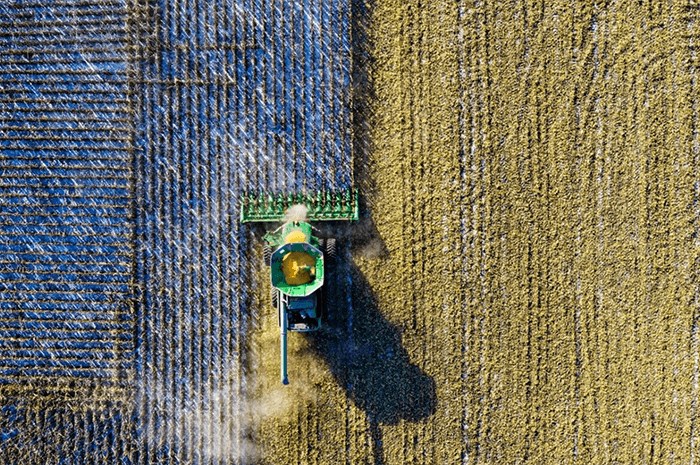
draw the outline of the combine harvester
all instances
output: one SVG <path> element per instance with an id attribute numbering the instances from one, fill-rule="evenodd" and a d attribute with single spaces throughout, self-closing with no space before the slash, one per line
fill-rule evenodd
<path id="1" fill-rule="evenodd" d="M 301 194 L 285 196 L 255 195 L 244 197 L 241 209 L 241 223 L 254 222 L 283 222 L 282 226 L 264 236 L 263 256 L 266 265 L 270 267 L 272 304 L 277 311 L 281 337 L 281 379 L 283 384 L 288 384 L 287 367 L 287 331 L 305 332 L 318 330 L 321 326 L 324 307 L 328 294 L 323 288 L 326 269 L 335 259 L 336 243 L 335 238 L 321 238 L 314 235 L 318 231 L 308 221 L 319 221 L 358 220 L 358 203 L 357 190 L 347 190 L 340 193 L 323 192 L 314 196 Z"/>

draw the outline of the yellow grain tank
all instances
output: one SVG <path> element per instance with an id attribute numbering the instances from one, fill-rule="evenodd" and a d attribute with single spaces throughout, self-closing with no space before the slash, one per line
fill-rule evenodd
<path id="1" fill-rule="evenodd" d="M 288 285 L 300 285 L 309 283 L 314 279 L 315 271 L 315 259 L 307 253 L 299 251 L 294 251 L 285 255 L 282 261 L 282 270 L 286 281 Z"/>

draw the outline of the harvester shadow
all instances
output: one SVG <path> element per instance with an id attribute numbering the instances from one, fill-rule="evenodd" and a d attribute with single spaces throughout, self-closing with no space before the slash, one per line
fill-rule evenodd
<path id="1" fill-rule="evenodd" d="M 377 300 L 369 284 L 355 264 L 349 260 L 340 262 L 329 275 L 324 289 L 333 293 L 327 301 L 324 324 L 321 330 L 308 334 L 312 350 L 325 360 L 334 376 L 354 404 L 368 415 L 375 448 L 381 446 L 381 433 L 378 424 L 391 425 L 403 420 L 413 422 L 425 420 L 435 412 L 437 404 L 434 380 L 410 361 L 407 351 L 402 347 L 399 329 L 383 317 L 378 308 Z"/>
<path id="2" fill-rule="evenodd" d="M 350 253 L 340 253 L 346 258 L 329 269 L 324 288 L 327 306 L 321 331 L 308 334 L 312 349 L 325 360 L 335 378 L 355 405 L 367 414 L 373 464 L 381 465 L 385 464 L 382 430 L 381 425 L 392 425 L 401 421 L 420 422 L 433 415 L 437 407 L 435 381 L 411 361 L 406 350 L 402 347 L 400 330 L 381 314 L 376 296 L 367 280 L 350 258 Z M 373 175 L 373 110 L 376 98 L 372 75 L 375 60 L 372 30 L 374 6 L 373 0 L 352 0 L 353 72 L 353 150 L 355 187 L 360 189 L 360 221 L 348 227 L 344 226 L 329 232 L 338 239 L 341 248 L 370 259 L 384 259 L 389 253 L 369 214 L 377 187 Z"/>

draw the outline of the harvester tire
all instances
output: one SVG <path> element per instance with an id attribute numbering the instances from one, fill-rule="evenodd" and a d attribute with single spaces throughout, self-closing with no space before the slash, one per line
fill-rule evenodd
<path id="1" fill-rule="evenodd" d="M 271 301 L 272 307 L 276 309 L 278 305 L 278 294 L 276 290 L 274 289 L 273 288 L 271 295 Z"/>
<path id="2" fill-rule="evenodd" d="M 270 266 L 271 252 L 271 248 L 269 244 L 265 243 L 263 246 L 263 260 L 266 266 Z"/>
<path id="3" fill-rule="evenodd" d="M 333 263 L 335 261 L 336 257 L 336 239 L 334 238 L 330 238 L 326 240 L 325 246 L 325 250 L 324 252 L 327 258 L 329 263 Z"/>
<path id="4" fill-rule="evenodd" d="M 323 238 L 319 238 L 319 250 L 324 253 L 325 253 L 325 246 L 326 240 Z"/>

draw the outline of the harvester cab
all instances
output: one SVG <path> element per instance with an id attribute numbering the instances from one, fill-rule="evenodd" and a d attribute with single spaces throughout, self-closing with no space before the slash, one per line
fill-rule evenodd
<path id="1" fill-rule="evenodd" d="M 277 313 L 280 330 L 281 377 L 282 384 L 288 384 L 287 367 L 287 331 L 305 332 L 318 330 L 321 326 L 325 306 L 330 290 L 324 288 L 324 280 L 328 267 L 335 261 L 336 239 L 329 237 L 323 238 L 316 234 L 320 232 L 307 221 L 358 220 L 357 192 L 349 190 L 339 194 L 321 193 L 315 196 L 303 195 L 277 196 L 250 196 L 245 198 L 241 210 L 241 223 L 282 221 L 281 227 L 264 235 L 263 255 L 264 263 L 270 267 L 271 301 Z M 288 209 L 302 205 L 303 215 L 288 215 Z"/>

